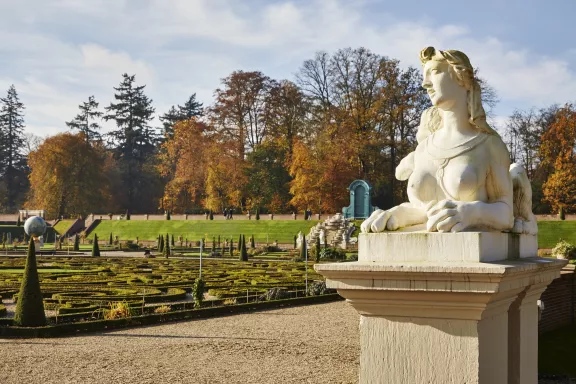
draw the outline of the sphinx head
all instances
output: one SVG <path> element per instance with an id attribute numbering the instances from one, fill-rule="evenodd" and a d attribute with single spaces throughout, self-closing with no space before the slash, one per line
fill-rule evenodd
<path id="1" fill-rule="evenodd" d="M 467 55 L 460 51 L 454 50 L 441 51 L 431 47 L 427 47 L 420 52 L 420 59 L 423 65 L 424 79 L 422 86 L 426 89 L 434 106 L 441 110 L 452 108 L 458 100 L 466 100 L 470 123 L 480 131 L 491 134 L 498 134 L 486 123 L 486 115 L 481 100 L 481 90 L 478 82 L 474 75 L 474 70 Z"/>

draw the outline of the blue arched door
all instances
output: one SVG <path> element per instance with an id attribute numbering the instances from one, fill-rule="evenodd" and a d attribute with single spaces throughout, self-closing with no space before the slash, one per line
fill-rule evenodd
<path id="1" fill-rule="evenodd" d="M 368 216 L 366 210 L 366 188 L 361 184 L 356 186 L 354 193 L 354 216 L 362 218 Z"/>

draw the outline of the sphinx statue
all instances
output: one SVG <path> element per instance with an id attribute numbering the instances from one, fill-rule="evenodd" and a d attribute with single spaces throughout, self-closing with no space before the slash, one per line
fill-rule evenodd
<path id="1" fill-rule="evenodd" d="M 531 209 L 532 191 L 525 170 L 518 164 L 510 164 L 510 154 L 498 133 L 488 125 L 481 99 L 481 90 L 468 57 L 462 52 L 454 50 L 442 51 L 429 46 L 420 52 L 420 57 L 423 67 L 423 86 L 427 91 L 433 106 L 423 112 L 417 135 L 417 148 L 400 162 L 396 170 L 396 179 L 408 181 L 407 192 L 409 201 L 387 210 L 377 210 L 361 224 L 361 232 L 378 232 L 410 228 L 431 232 L 502 231 L 535 235 L 537 231 L 536 221 Z"/>

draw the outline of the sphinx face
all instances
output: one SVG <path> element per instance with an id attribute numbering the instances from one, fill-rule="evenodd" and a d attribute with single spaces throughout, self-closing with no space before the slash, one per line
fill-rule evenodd
<path id="1" fill-rule="evenodd" d="M 424 66 L 423 81 L 422 85 L 427 91 L 433 105 L 443 110 L 450 110 L 456 105 L 458 101 L 462 101 L 466 102 L 466 89 L 457 82 L 450 72 L 448 63 L 441 61 L 429 60 Z"/>

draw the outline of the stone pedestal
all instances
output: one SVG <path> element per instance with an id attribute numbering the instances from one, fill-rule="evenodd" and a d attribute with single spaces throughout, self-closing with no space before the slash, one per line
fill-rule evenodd
<path id="1" fill-rule="evenodd" d="M 327 286 L 336 289 L 360 314 L 360 383 L 426 383 L 537 384 L 537 333 L 538 311 L 536 301 L 549 283 L 559 276 L 565 261 L 537 258 L 535 238 L 499 233 L 463 233 L 451 234 L 429 233 L 382 233 L 359 235 L 359 262 L 315 265 L 315 270 L 327 277 Z"/>

